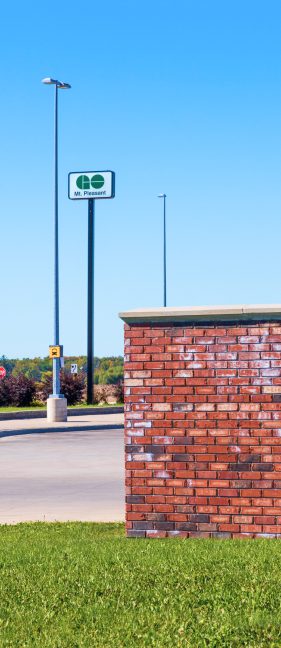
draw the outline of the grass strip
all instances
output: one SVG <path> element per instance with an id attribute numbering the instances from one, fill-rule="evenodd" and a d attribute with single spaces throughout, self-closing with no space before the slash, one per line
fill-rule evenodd
<path id="1" fill-rule="evenodd" d="M 92 647 L 97 648 L 190 648 L 281 648 L 281 543 L 277 540 L 159 540 L 125 539 L 123 524 L 59 523 L 36 523 L 0 527 L 0 647 L 25 648 L 33 647 L 60 648 Z"/>
<path id="2" fill-rule="evenodd" d="M 124 402 L 116 402 L 118 403 L 101 404 L 97 404 L 89 405 L 85 403 L 81 403 L 74 405 L 68 405 L 67 408 L 70 409 L 93 409 L 91 408 L 99 409 L 120 407 L 124 407 Z M 0 413 L 19 412 L 30 411 L 34 411 L 38 410 L 41 411 L 47 409 L 46 405 L 39 405 L 24 407 L 15 407 L 11 406 L 7 407 L 3 406 L 0 407 Z"/>

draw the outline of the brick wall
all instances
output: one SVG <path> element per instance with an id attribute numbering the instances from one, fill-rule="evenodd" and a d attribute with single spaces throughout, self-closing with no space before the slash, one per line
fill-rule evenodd
<path id="1" fill-rule="evenodd" d="M 198 537 L 281 537 L 281 322 L 264 321 L 259 323 L 172 324 L 125 324 L 125 423 L 126 445 L 126 520 L 128 536 L 164 537 L 169 536 Z"/>

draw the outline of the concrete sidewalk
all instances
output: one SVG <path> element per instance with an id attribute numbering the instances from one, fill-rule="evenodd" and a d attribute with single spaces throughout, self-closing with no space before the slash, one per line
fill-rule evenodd
<path id="1" fill-rule="evenodd" d="M 10 524 L 26 521 L 65 521 L 69 520 L 90 521 L 124 521 L 124 464 L 123 415 L 119 414 L 70 417 L 67 423 L 49 425 L 45 419 L 32 420 L 0 421 L 0 524 Z"/>
<path id="2" fill-rule="evenodd" d="M 41 432 L 65 431 L 79 429 L 99 429 L 106 426 L 109 429 L 123 426 L 124 416 L 121 412 L 117 414 L 82 414 L 79 416 L 68 416 L 68 419 L 66 423 L 51 423 L 42 418 L 30 419 L 0 420 L 0 439 L 2 432 L 11 431 L 26 431 L 27 434 L 36 431 Z"/>

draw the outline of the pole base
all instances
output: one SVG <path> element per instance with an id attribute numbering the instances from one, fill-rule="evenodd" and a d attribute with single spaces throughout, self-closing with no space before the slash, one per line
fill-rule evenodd
<path id="1" fill-rule="evenodd" d="M 49 397 L 47 400 L 47 420 L 50 422 L 67 422 L 67 402 L 66 398 L 62 397 Z"/>

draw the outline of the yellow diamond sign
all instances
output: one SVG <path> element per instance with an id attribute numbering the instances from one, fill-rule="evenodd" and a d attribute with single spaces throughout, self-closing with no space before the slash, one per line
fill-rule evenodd
<path id="1" fill-rule="evenodd" d="M 52 358 L 58 358 L 62 357 L 63 353 L 62 352 L 62 346 L 60 345 L 53 345 L 55 346 L 50 345 L 49 348 L 49 357 Z"/>

